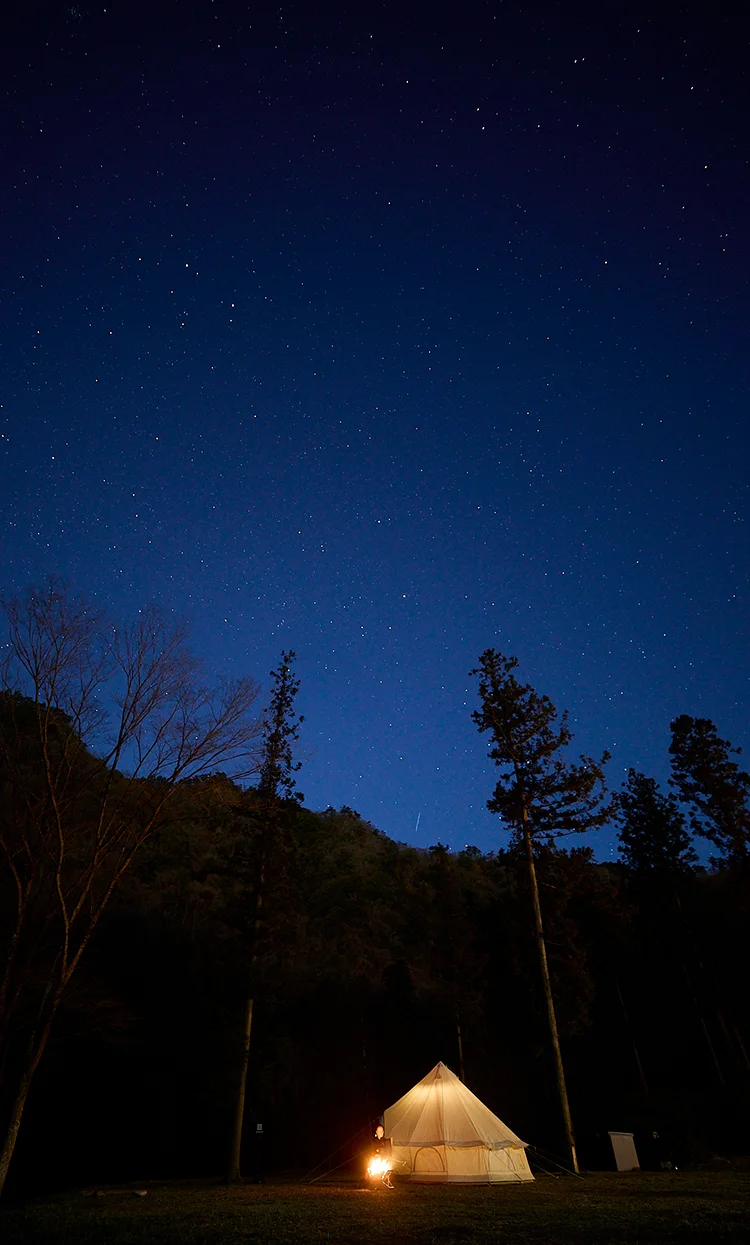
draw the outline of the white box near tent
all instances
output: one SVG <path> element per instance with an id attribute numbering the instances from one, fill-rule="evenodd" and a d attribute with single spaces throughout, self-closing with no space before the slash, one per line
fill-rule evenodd
<path id="1" fill-rule="evenodd" d="M 617 1170 L 623 1171 L 641 1170 L 634 1141 L 634 1134 L 631 1132 L 609 1131 L 609 1136 L 612 1143 Z"/>

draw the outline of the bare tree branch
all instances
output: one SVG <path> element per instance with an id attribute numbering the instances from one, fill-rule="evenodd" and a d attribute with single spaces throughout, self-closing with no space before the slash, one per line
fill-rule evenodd
<path id="1" fill-rule="evenodd" d="M 45 587 L 4 603 L 8 642 L 0 676 L 0 906 L 10 917 L 0 920 L 0 1067 L 4 1045 L 24 1037 L 26 1054 L 11 1061 L 20 1071 L 0 1161 L 0 1192 L 10 1162 L 30 1082 L 45 1047 L 57 1008 L 116 886 L 141 844 L 164 823 L 170 801 L 181 783 L 221 770 L 238 780 L 258 771 L 262 729 L 257 685 L 250 677 L 211 685 L 189 647 L 185 626 L 168 624 L 156 609 L 144 610 L 133 624 L 115 628 L 103 613 L 55 579 Z"/>

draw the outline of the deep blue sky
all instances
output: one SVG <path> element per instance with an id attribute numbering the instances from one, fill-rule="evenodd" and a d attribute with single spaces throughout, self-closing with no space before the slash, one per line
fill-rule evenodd
<path id="1" fill-rule="evenodd" d="M 300 784 L 313 808 L 347 803 L 399 840 L 495 846 L 497 825 L 483 807 L 495 781 L 484 743 L 469 720 L 476 694 L 467 673 L 488 645 L 519 656 L 522 675 L 570 712 L 579 748 L 614 753 L 609 778 L 618 786 L 629 764 L 665 778 L 670 718 L 681 712 L 712 717 L 725 737 L 750 746 L 748 658 L 748 41 L 750 24 L 734 5 L 420 4 L 244 5 L 206 1 L 21 6 L 3 35 L 0 439 L 5 592 L 58 572 L 122 617 L 153 600 L 193 621 L 198 648 L 216 672 L 266 675 L 283 647 L 297 650 L 304 724 Z"/>

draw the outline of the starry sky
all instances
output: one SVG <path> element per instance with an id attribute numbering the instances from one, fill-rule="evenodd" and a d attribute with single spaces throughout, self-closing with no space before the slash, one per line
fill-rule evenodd
<path id="1" fill-rule="evenodd" d="M 519 656 L 522 676 L 570 712 L 577 750 L 613 752 L 608 778 L 618 787 L 630 765 L 665 779 L 670 718 L 681 712 L 714 718 L 723 737 L 750 747 L 748 657 L 748 41 L 750 22 L 735 3 L 488 3 L 236 4 L 230 0 L 19 5 L 4 25 L 0 218 L 0 436 L 3 591 L 14 592 L 57 572 L 121 618 L 154 601 L 192 624 L 195 646 L 215 673 L 267 676 L 283 648 L 297 650 L 303 725 L 299 784 L 312 808 L 348 804 L 398 840 L 493 848 L 503 841 L 484 806 L 495 782 L 485 743 L 469 720 L 477 696 L 468 672 L 489 645 Z M 606 859 L 614 838 L 603 831 L 596 852 Z"/>

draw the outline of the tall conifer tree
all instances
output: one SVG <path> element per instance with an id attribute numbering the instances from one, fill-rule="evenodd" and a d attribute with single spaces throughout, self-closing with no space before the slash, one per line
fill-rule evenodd
<path id="1" fill-rule="evenodd" d="M 578 1171 L 576 1146 L 564 1072 L 545 938 L 536 871 L 534 840 L 593 830 L 604 824 L 611 815 L 611 804 L 606 802 L 603 766 L 610 757 L 605 752 L 599 763 L 583 755 L 578 764 L 569 761 L 564 753 L 572 738 L 567 722 L 567 711 L 560 717 L 548 697 L 539 695 L 531 686 L 519 683 L 514 674 L 518 661 L 489 648 L 481 654 L 479 667 L 470 673 L 479 677 L 480 708 L 471 715 L 481 733 L 489 732 L 492 742 L 489 754 L 501 772 L 488 807 L 505 821 L 518 845 L 523 847 L 527 862 L 542 982 L 567 1144 L 574 1171 Z"/>
<path id="2" fill-rule="evenodd" d="M 294 760 L 293 745 L 297 741 L 303 717 L 295 715 L 295 700 L 301 685 L 291 669 L 297 655 L 292 651 L 282 652 L 280 666 L 270 673 L 274 684 L 264 723 L 263 746 L 259 780 L 254 798 L 256 811 L 259 818 L 259 852 L 254 889 L 254 915 L 251 932 L 249 983 L 250 988 L 244 1010 L 242 1044 L 227 1177 L 231 1182 L 241 1179 L 241 1152 L 247 1080 L 256 992 L 260 934 L 268 861 L 277 837 L 281 808 L 285 799 L 300 802 L 305 798 L 296 789 L 295 773 L 300 769 L 302 763 Z"/>

